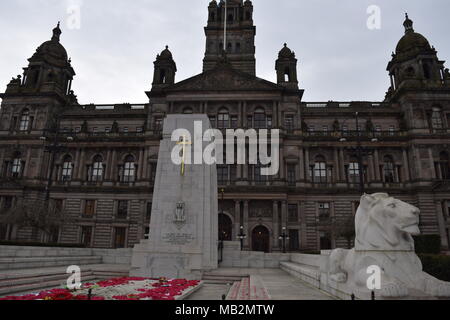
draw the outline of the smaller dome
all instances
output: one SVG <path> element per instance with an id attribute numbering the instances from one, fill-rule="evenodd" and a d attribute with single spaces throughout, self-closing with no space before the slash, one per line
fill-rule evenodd
<path id="1" fill-rule="evenodd" d="M 162 51 L 159 57 L 161 59 L 166 59 L 168 60 L 173 59 L 172 53 L 171 52 L 168 48 L 170 47 L 166 46 L 165 50 Z"/>
<path id="2" fill-rule="evenodd" d="M 60 36 L 62 32 L 60 28 L 59 22 L 57 26 L 53 31 L 53 36 L 51 40 L 45 42 L 38 47 L 35 53 L 31 59 L 43 59 L 49 63 L 61 67 L 65 66 L 68 62 L 68 55 L 66 49 L 61 45 L 60 40 Z"/>
<path id="3" fill-rule="evenodd" d="M 294 53 L 288 48 L 286 43 L 285 43 L 283 48 L 279 53 L 279 58 L 290 58 L 295 57 L 295 53 Z"/>

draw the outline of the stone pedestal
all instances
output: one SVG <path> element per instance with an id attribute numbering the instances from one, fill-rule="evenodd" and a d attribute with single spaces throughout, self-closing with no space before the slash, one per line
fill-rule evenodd
<path id="1" fill-rule="evenodd" d="M 186 141 L 193 144 L 185 146 L 185 151 L 194 162 L 194 151 L 204 150 L 211 142 L 204 142 L 194 135 L 194 122 L 201 123 L 203 131 L 199 134 L 210 128 L 210 122 L 206 115 L 170 115 L 165 119 L 163 137 L 160 147 L 153 201 L 149 240 L 144 240 L 133 249 L 131 276 L 201 279 L 203 272 L 214 270 L 218 268 L 218 194 L 216 165 L 186 163 L 184 175 L 181 171 L 181 165 L 173 163 L 171 156 L 172 152 L 177 145 L 177 141 L 171 141 L 172 132 L 177 129 L 185 129 L 190 132 L 190 136 L 185 137 Z"/>

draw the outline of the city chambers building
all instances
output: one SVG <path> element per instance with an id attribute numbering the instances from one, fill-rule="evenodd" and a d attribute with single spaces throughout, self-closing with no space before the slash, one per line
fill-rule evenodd
<path id="1" fill-rule="evenodd" d="M 183 81 L 176 82 L 177 64 L 168 47 L 155 58 L 153 84 L 147 94 L 149 99 L 145 104 L 80 105 L 71 87 L 75 72 L 66 50 L 60 42 L 61 31 L 59 25 L 54 29 L 52 38 L 41 45 L 31 57 L 21 76 L 14 77 L 1 95 L 0 126 L 0 215 L 7 215 L 14 207 L 47 202 L 60 209 L 70 222 L 54 225 L 48 233 L 35 226 L 3 222 L 0 228 L 0 238 L 4 240 L 70 243 L 99 248 L 132 247 L 148 235 L 159 148 L 164 118 L 169 114 L 207 114 L 213 127 L 223 130 L 230 128 L 280 130 L 280 172 L 275 176 L 261 176 L 261 165 L 218 165 L 219 195 L 219 232 L 221 240 L 237 242 L 239 234 L 245 234 L 244 249 L 271 252 L 282 251 L 284 243 L 289 251 L 316 250 L 347 246 L 346 232 L 342 232 L 357 210 L 361 193 L 386 192 L 421 209 L 420 225 L 422 233 L 440 235 L 443 248 L 448 248 L 450 237 L 450 74 L 427 39 L 413 29 L 413 23 L 407 16 L 404 22 L 405 32 L 386 66 L 391 82 L 384 101 L 305 102 L 299 84 L 297 56 L 285 44 L 274 58 L 277 83 L 256 77 L 255 30 L 252 1 L 229 0 L 226 16 L 223 2 L 213 1 L 209 4 L 203 72 Z M 223 37 L 225 18 L 227 23 L 227 38 Z"/>

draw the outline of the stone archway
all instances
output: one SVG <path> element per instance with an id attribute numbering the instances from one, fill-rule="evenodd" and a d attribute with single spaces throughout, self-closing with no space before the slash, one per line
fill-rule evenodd
<path id="1" fill-rule="evenodd" d="M 226 214 L 220 212 L 219 217 L 219 240 L 228 241 L 232 241 L 232 237 L 233 225 L 232 219 Z"/>
<path id="2" fill-rule="evenodd" d="M 258 226 L 253 229 L 252 234 L 252 249 L 253 251 L 266 252 L 270 252 L 270 233 L 268 229 L 264 226 Z"/>

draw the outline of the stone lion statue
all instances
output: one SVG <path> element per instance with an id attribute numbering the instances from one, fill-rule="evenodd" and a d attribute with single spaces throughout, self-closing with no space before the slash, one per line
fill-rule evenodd
<path id="1" fill-rule="evenodd" d="M 420 235 L 419 220 L 420 209 L 382 193 L 370 195 L 363 195 L 355 219 L 356 236 L 354 249 L 350 250 L 337 249 L 332 252 L 329 258 L 329 264 L 328 275 L 330 280 L 335 282 L 339 286 L 345 287 L 347 292 L 353 293 L 358 296 L 365 296 L 370 293 L 368 282 L 371 275 L 369 267 L 376 266 L 381 270 L 381 288 L 374 291 L 377 295 L 386 298 L 418 297 L 422 296 L 445 297 L 450 297 L 450 282 L 441 281 L 424 272 L 422 264 L 419 258 L 415 253 L 413 235 Z"/>

